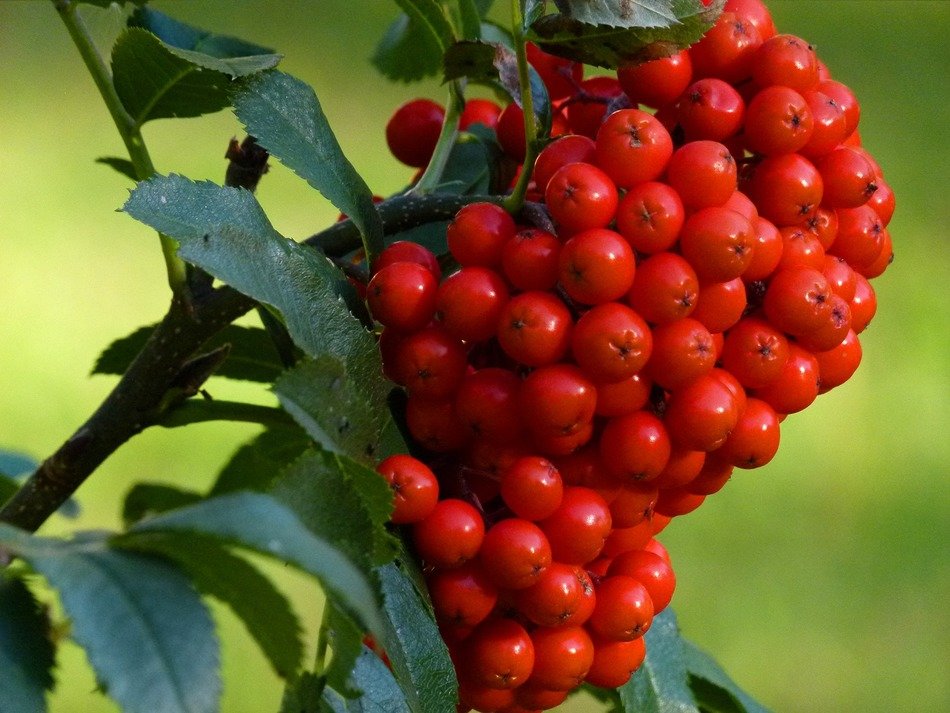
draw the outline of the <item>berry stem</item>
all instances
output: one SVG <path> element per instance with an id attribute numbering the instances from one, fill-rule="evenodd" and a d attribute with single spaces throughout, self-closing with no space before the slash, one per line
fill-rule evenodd
<path id="1" fill-rule="evenodd" d="M 138 179 L 145 180 L 156 172 L 140 130 L 140 124 L 125 108 L 115 88 L 110 71 L 97 49 L 86 24 L 78 10 L 77 3 L 72 0 L 53 0 L 55 6 L 95 83 L 125 145 Z M 175 297 L 187 308 L 191 305 L 191 296 L 188 287 L 186 264 L 177 256 L 177 243 L 168 236 L 158 233 L 166 266 L 168 283 Z"/>
<path id="2" fill-rule="evenodd" d="M 523 206 L 534 163 L 538 153 L 537 140 L 537 124 L 534 110 L 523 25 L 524 21 L 521 6 L 521 0 L 511 0 L 512 24 L 512 32 L 518 65 L 521 105 L 523 110 L 526 153 L 521 173 L 512 193 L 506 198 L 502 205 L 511 214 L 517 214 Z"/>
<path id="3" fill-rule="evenodd" d="M 450 82 L 449 94 L 446 104 L 446 109 L 440 134 L 432 156 L 423 174 L 407 194 L 424 195 L 433 193 L 440 184 L 447 164 L 458 137 L 458 128 L 459 118 L 465 102 L 464 97 L 464 84 L 459 80 Z"/>

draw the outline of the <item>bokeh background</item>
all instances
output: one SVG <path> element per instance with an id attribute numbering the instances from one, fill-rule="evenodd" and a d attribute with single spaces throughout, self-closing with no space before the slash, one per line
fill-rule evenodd
<path id="1" fill-rule="evenodd" d="M 950 2 L 773 0 L 770 5 L 779 28 L 810 40 L 836 77 L 853 87 L 863 105 L 862 134 L 897 194 L 898 209 L 891 225 L 897 259 L 876 283 L 879 314 L 863 337 L 864 362 L 853 379 L 783 425 L 783 446 L 773 462 L 759 471 L 739 472 L 722 492 L 663 532 L 680 580 L 674 604 L 685 634 L 713 653 L 740 684 L 777 712 L 884 712 L 950 710 L 950 560 L 947 553 L 950 506 L 950 317 L 948 313 L 950 196 L 947 79 L 950 74 Z M 0 2 L 0 446 L 42 459 L 76 428 L 108 391 L 114 379 L 88 376 L 95 358 L 107 343 L 161 317 L 168 300 L 158 242 L 151 232 L 117 211 L 131 184 L 92 159 L 122 153 L 121 142 L 50 2 Z M 385 83 L 368 62 L 375 42 L 396 13 L 396 5 L 379 0 L 257 1 L 157 0 L 154 6 L 191 23 L 274 47 L 286 55 L 282 68 L 314 85 L 345 151 L 376 193 L 400 189 L 410 174 L 386 153 L 382 130 L 395 105 L 416 95 L 443 97 L 437 81 L 408 86 Z M 145 479 L 202 489 L 234 447 L 256 433 L 253 426 L 201 425 L 178 431 L 150 430 L 116 453 L 78 492 L 83 511 L 78 523 L 54 517 L 42 532 L 59 535 L 80 528 L 117 528 L 122 498 L 132 482 Z M 226 141 L 241 128 L 230 112 L 197 119 L 153 122 L 144 132 L 158 170 L 222 181 Z M 281 688 L 241 626 L 220 608 L 215 608 L 223 639 L 224 712 L 276 711 Z M 259 198 L 280 232 L 299 239 L 334 220 L 335 210 L 284 168 L 276 165 L 260 186 Z M 67 643 L 61 649 L 52 712 L 115 711 L 114 704 L 94 692 L 96 682 L 80 649 Z M 313 582 L 276 571 L 312 632 L 319 614 L 319 594 Z M 253 385 L 213 384 L 214 395 L 268 402 L 271 397 Z M 90 24 L 105 43 L 120 24 L 118 12 L 89 11 Z M 560 711 L 599 711 L 598 703 L 578 697 Z"/>

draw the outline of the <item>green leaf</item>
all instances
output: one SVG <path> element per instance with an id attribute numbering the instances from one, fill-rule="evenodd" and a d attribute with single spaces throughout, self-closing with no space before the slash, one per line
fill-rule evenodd
<path id="1" fill-rule="evenodd" d="M 349 615 L 336 606 L 332 598 L 328 598 L 325 605 L 328 609 L 325 618 L 329 633 L 332 656 L 325 672 L 327 685 L 347 698 L 358 698 L 362 692 L 359 688 L 352 684 L 350 679 L 358 658 L 363 650 L 363 630 Z"/>
<path id="2" fill-rule="evenodd" d="M 361 233 L 368 254 L 377 255 L 383 246 L 383 226 L 368 186 L 345 156 L 331 129 L 313 89 L 300 80 L 280 72 L 272 71 L 250 78 L 234 96 L 234 111 L 247 129 L 268 152 L 294 171 L 320 192 L 341 212 L 350 217 Z"/>
<path id="3" fill-rule="evenodd" d="M 700 713 L 689 687 L 683 643 L 674 614 L 669 608 L 654 617 L 650 628 L 645 635 L 646 653 L 645 661 L 626 684 L 618 689 L 626 713 Z"/>
<path id="4" fill-rule="evenodd" d="M 524 21 L 523 24 L 523 29 L 526 30 L 535 22 L 545 14 L 547 0 L 520 0 L 521 4 L 521 10 Z"/>
<path id="5" fill-rule="evenodd" d="M 578 694 L 585 693 L 602 704 L 605 713 L 624 713 L 623 705 L 621 701 L 619 693 L 616 689 L 606 689 L 584 683 L 578 688 L 574 690 L 574 694 Z"/>
<path id="6" fill-rule="evenodd" d="M 24 582 L 18 579 L 8 579 L 0 572 L 0 689 L 2 697 L 0 709 L 20 713 L 40 713 L 46 710 L 45 691 L 52 690 L 54 683 L 52 669 L 54 665 L 55 651 L 49 636 L 50 623 L 47 614 L 36 601 Z"/>
<path id="7" fill-rule="evenodd" d="M 327 709 L 323 704 L 321 696 L 325 686 L 325 679 L 311 672 L 303 672 L 299 677 L 285 688 L 279 713 L 324 713 Z"/>
<path id="8" fill-rule="evenodd" d="M 211 352 L 225 345 L 229 345 L 229 352 L 223 364 L 215 371 L 214 375 L 233 379 L 267 383 L 275 381 L 283 371 L 283 365 L 271 339 L 265 330 L 258 328 L 229 325 L 201 346 L 203 351 Z M 123 374 L 141 350 L 153 332 L 156 325 L 141 327 L 131 334 L 115 341 L 100 355 L 92 371 L 93 374 Z"/>
<path id="9" fill-rule="evenodd" d="M 454 41 L 454 32 L 439 0 L 395 0 L 401 9 L 415 22 L 419 24 L 438 44 L 442 52 Z"/>
<path id="10" fill-rule="evenodd" d="M 531 26 L 527 39 L 536 43 L 546 52 L 587 64 L 615 69 L 623 64 L 640 62 L 670 55 L 698 41 L 712 25 L 724 6 L 725 0 L 716 0 L 708 7 L 703 6 L 701 0 L 672 0 L 672 10 L 678 22 L 665 27 L 618 27 L 600 24 L 588 24 L 565 14 L 553 14 L 540 17 Z"/>
<path id="11" fill-rule="evenodd" d="M 193 583 L 202 594 L 214 597 L 225 603 L 244 624 L 278 675 L 284 678 L 291 678 L 299 668 L 303 652 L 300 624 L 288 601 L 260 571 L 242 558 L 233 554 L 215 539 L 207 536 L 176 532 L 148 532 L 124 535 L 112 540 L 112 544 L 127 550 L 159 555 L 175 563 L 190 576 Z"/>
<path id="12" fill-rule="evenodd" d="M 555 0 L 555 3 L 564 14 L 584 23 L 620 27 L 667 27 L 679 22 L 672 9 L 670 0 Z"/>
<path id="13" fill-rule="evenodd" d="M 280 311 L 295 343 L 311 356 L 329 354 L 342 360 L 350 377 L 378 413 L 383 414 L 391 385 L 382 376 L 381 362 L 374 339 L 348 309 L 345 298 L 354 298 L 352 290 L 338 270 L 313 249 L 283 238 L 271 225 L 253 195 L 245 190 L 218 186 L 208 182 L 196 183 L 180 176 L 156 176 L 135 188 L 124 208 L 130 215 L 179 241 L 181 256 L 243 293 Z"/>
<path id="14" fill-rule="evenodd" d="M 390 671 L 377 655 L 364 647 L 356 661 L 351 677 L 351 684 L 361 690 L 362 694 L 357 698 L 348 700 L 341 695 L 331 685 L 323 690 L 322 700 L 333 713 L 411 713 L 405 697 Z"/>
<path id="15" fill-rule="evenodd" d="M 130 160 L 123 158 L 106 156 L 95 159 L 95 162 L 109 166 L 119 173 L 129 178 L 136 183 L 139 179 L 134 166 Z"/>
<path id="16" fill-rule="evenodd" d="M 124 31 L 113 46 L 112 59 L 113 83 L 124 107 L 138 126 L 152 119 L 176 117 L 192 117 L 217 111 L 230 104 L 231 78 L 246 76 L 275 66 L 279 60 L 279 55 L 261 55 L 249 57 L 217 58 L 198 52 L 178 48 L 163 42 L 150 32 L 137 26 Z"/>
<path id="17" fill-rule="evenodd" d="M 230 36 L 216 34 L 187 24 L 149 7 L 140 7 L 129 17 L 128 26 L 139 27 L 150 31 L 166 44 L 179 49 L 196 51 L 217 58 L 229 58 L 265 55 L 275 55 L 274 50 Z"/>
<path id="18" fill-rule="evenodd" d="M 128 713 L 197 713 L 217 711 L 220 693 L 219 654 L 211 617 L 187 578 L 178 569 L 159 559 L 109 549 L 103 535 L 89 535 L 70 541 L 36 537 L 6 525 L 0 525 L 0 543 L 26 560 L 58 592 L 69 619 L 73 638 L 86 650 L 89 661 L 111 697 Z"/>
<path id="19" fill-rule="evenodd" d="M 382 477 L 345 458 L 326 451 L 317 450 L 306 454 L 293 463 L 275 484 L 272 491 L 274 496 L 288 507 L 310 531 L 347 554 L 351 560 L 368 568 L 372 565 L 391 560 L 395 550 L 394 542 L 383 526 L 392 510 L 392 493 Z"/>
<path id="20" fill-rule="evenodd" d="M 481 13 L 474 0 L 458 0 L 458 10 L 463 39 L 478 40 L 481 35 Z"/>
<path id="21" fill-rule="evenodd" d="M 274 390 L 282 406 L 307 432 L 316 441 L 329 450 L 346 455 L 372 465 L 379 450 L 379 426 L 376 413 L 364 394 L 357 390 L 343 363 L 336 357 L 325 355 L 312 360 L 301 361 L 298 365 L 284 373 L 274 386 Z"/>
<path id="22" fill-rule="evenodd" d="M 221 471 L 209 494 L 216 495 L 242 490 L 249 490 L 263 492 L 269 490 L 284 467 L 295 460 L 312 445 L 311 439 L 300 429 L 281 429 L 266 430 L 238 448 Z"/>
<path id="23" fill-rule="evenodd" d="M 204 533 L 292 564 L 317 577 L 329 594 L 335 596 L 340 604 L 374 633 L 383 629 L 376 589 L 369 575 L 360 568 L 354 560 L 325 539 L 312 533 L 292 511 L 272 497 L 258 493 L 240 492 L 206 500 L 198 504 L 159 515 L 135 526 L 133 532 L 158 531 L 180 531 Z"/>
<path id="24" fill-rule="evenodd" d="M 737 685 L 734 681 L 710 655 L 688 640 L 683 642 L 686 666 L 689 673 L 689 683 L 702 708 L 717 711 L 734 711 L 738 713 L 769 713 L 769 709 L 765 708 Z"/>
<path id="25" fill-rule="evenodd" d="M 438 73 L 442 65 L 442 49 L 437 41 L 418 23 L 414 22 L 405 14 L 400 14 L 390 25 L 377 45 L 372 58 L 372 63 L 385 77 L 395 81 L 412 82 Z"/>
<path id="26" fill-rule="evenodd" d="M 440 636 L 429 604 L 411 580 L 395 562 L 377 569 L 385 598 L 386 635 L 379 640 L 390 659 L 395 677 L 408 699 L 410 709 L 415 713 L 444 713 L 455 710 L 457 699 L 457 680 L 447 649 Z"/>
<path id="27" fill-rule="evenodd" d="M 141 482 L 134 485 L 126 495 L 123 506 L 122 518 L 126 527 L 147 517 L 192 504 L 201 500 L 203 496 L 199 493 L 163 484 Z"/>

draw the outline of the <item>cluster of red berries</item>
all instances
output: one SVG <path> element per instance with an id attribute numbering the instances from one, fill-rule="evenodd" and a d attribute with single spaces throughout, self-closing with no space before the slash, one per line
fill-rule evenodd
<path id="1" fill-rule="evenodd" d="M 882 274 L 893 257 L 887 225 L 894 208 L 893 195 L 858 135 L 859 104 L 847 86 L 833 79 L 805 40 L 778 33 L 760 0 L 730 0 L 716 24 L 698 44 L 679 54 L 585 80 L 582 66 L 530 48 L 529 59 L 546 83 L 556 108 L 555 135 L 533 165 L 531 197 L 547 206 L 552 229 L 520 224 L 494 203 L 475 203 L 462 208 L 447 229 L 448 249 L 460 268 L 443 278 L 436 256 L 418 244 L 396 243 L 378 257 L 366 295 L 372 315 L 383 327 L 379 341 L 387 374 L 407 391 L 406 424 L 429 466 L 407 456 L 380 465 L 396 491 L 395 523 L 410 523 L 441 626 L 460 673 L 462 708 L 512 713 L 553 708 L 581 681 L 612 687 L 622 684 L 643 659 L 642 634 L 672 594 L 674 578 L 663 548 L 652 538 L 672 517 L 691 511 L 725 484 L 735 468 L 756 468 L 770 461 L 778 449 L 780 422 L 852 376 L 862 356 L 858 335 L 875 315 L 876 299 L 868 280 Z M 417 100 L 397 110 L 386 132 L 395 156 L 415 167 L 426 164 L 443 114 L 436 105 L 426 131 Z M 514 163 L 525 159 L 521 109 L 472 99 L 462 116 L 462 128 L 476 121 L 491 126 Z"/>

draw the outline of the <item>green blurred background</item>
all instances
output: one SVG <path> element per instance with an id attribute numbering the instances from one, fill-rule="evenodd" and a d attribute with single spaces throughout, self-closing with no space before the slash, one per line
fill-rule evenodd
<path id="1" fill-rule="evenodd" d="M 876 283 L 879 314 L 862 338 L 865 360 L 854 378 L 784 424 L 782 449 L 773 462 L 759 471 L 739 472 L 725 489 L 696 512 L 674 523 L 661 537 L 671 552 L 679 582 L 674 604 L 686 635 L 713 653 L 742 685 L 775 711 L 950 711 L 950 560 L 947 555 L 950 454 L 950 346 L 947 287 L 950 283 L 947 78 L 950 74 L 950 2 L 776 1 L 769 4 L 780 29 L 809 39 L 837 78 L 852 86 L 863 105 L 862 136 L 897 194 L 898 210 L 891 225 L 897 260 Z M 0 446 L 43 458 L 74 430 L 108 391 L 114 379 L 88 375 L 104 345 L 163 314 L 168 300 L 156 236 L 117 210 L 131 184 L 92 159 L 122 153 L 121 142 L 50 2 L 29 2 L 0 2 L 0 292 Z M 153 5 L 194 24 L 274 47 L 286 55 L 282 68 L 314 85 L 348 155 L 376 193 L 397 191 L 410 174 L 386 153 L 382 130 L 395 105 L 415 95 L 443 96 L 436 81 L 410 86 L 384 83 L 368 62 L 374 43 L 395 14 L 395 4 L 380 0 L 244 1 L 181 0 Z M 78 493 L 84 512 L 78 524 L 55 517 L 44 533 L 118 527 L 121 499 L 131 483 L 142 478 L 202 489 L 235 446 L 256 433 L 252 426 L 201 425 L 178 431 L 150 430 L 116 453 Z M 228 112 L 213 116 L 148 124 L 144 132 L 158 170 L 222 181 L 226 143 L 241 127 Z M 281 688 L 239 624 L 217 607 L 223 640 L 224 712 L 276 711 Z M 262 183 L 258 196 L 280 232 L 301 238 L 333 220 L 337 212 L 291 173 L 276 165 Z M 51 711 L 115 711 L 110 701 L 92 692 L 96 684 L 80 649 L 64 645 Z M 319 596 L 312 582 L 269 568 L 280 577 L 312 632 L 319 613 Z M 214 395 L 268 402 L 270 397 L 252 385 L 212 384 Z M 118 28 L 119 13 L 92 11 L 89 20 L 103 41 Z M 601 711 L 591 700 L 576 699 L 559 710 Z"/>

